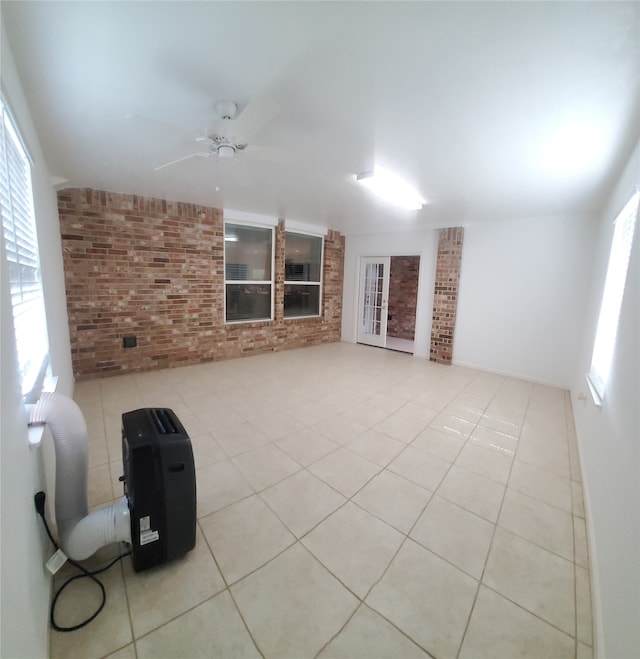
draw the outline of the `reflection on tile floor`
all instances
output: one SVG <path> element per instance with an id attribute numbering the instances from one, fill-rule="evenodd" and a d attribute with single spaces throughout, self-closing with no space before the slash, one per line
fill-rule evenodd
<path id="1" fill-rule="evenodd" d="M 103 576 L 109 596 L 105 610 L 88 627 L 71 634 L 50 633 L 52 658 L 261 657 L 301 659 L 308 657 L 465 657 L 592 657 L 590 585 L 581 484 L 569 398 L 565 391 L 457 366 L 445 367 L 402 353 L 340 343 L 230 361 L 77 383 L 75 397 L 85 414 L 90 436 L 89 504 L 99 505 L 121 496 L 120 418 L 123 412 L 143 407 L 171 407 L 192 438 L 197 471 L 198 523 L 196 548 L 181 560 L 136 575 L 127 558 Z M 84 583 L 60 605 L 59 624 L 81 620 L 95 603 L 95 593 Z"/>

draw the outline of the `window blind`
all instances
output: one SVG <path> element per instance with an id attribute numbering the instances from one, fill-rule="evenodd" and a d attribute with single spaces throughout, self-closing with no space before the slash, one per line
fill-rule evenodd
<path id="1" fill-rule="evenodd" d="M 8 266 L 9 282 L 17 351 L 23 393 L 29 401 L 38 395 L 48 360 L 48 343 L 33 203 L 30 160 L 4 101 L 0 96 L 0 110 L 2 114 L 0 145 L 0 205 L 2 220 L 4 251 Z"/>

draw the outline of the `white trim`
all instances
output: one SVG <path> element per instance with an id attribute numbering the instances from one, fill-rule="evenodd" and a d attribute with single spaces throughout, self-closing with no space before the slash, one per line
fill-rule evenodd
<path id="1" fill-rule="evenodd" d="M 4 85 L 0 85 L 0 101 L 4 106 L 5 111 L 7 114 L 14 130 L 17 139 L 24 152 L 25 157 L 29 162 L 31 168 L 34 164 L 34 159 L 22 135 L 22 130 L 19 123 L 15 118 L 15 114 L 12 109 L 11 105 L 8 100 L 8 96 L 5 92 Z"/>
<path id="2" fill-rule="evenodd" d="M 4 97 L 0 94 L 0 157 L 2 173 L 2 229 L 3 257 L 9 266 L 9 274 L 14 335 L 23 397 L 26 403 L 32 402 L 33 396 L 37 396 L 49 363 L 49 341 L 43 290 L 33 188 L 32 160 Z"/>
<path id="3" fill-rule="evenodd" d="M 239 211 L 230 209 L 225 209 L 223 212 L 223 218 L 225 222 L 237 222 L 261 225 L 273 226 L 277 226 L 279 221 L 277 217 L 243 211 Z"/>
<path id="4" fill-rule="evenodd" d="M 31 447 L 37 447 L 41 445 L 46 424 L 44 423 L 33 424 L 35 425 L 28 424 L 28 445 Z M 50 376 L 45 379 L 42 388 L 42 393 L 47 392 L 56 393 L 58 382 L 58 376 Z M 26 405 L 28 412 L 35 406 L 35 403 L 31 403 Z"/>
<path id="5" fill-rule="evenodd" d="M 289 320 L 305 318 L 323 318 L 324 272 L 324 256 L 325 242 L 324 235 L 314 234 L 306 232 L 304 233 L 295 231 L 291 231 L 285 227 L 285 278 L 283 284 L 284 288 L 288 285 L 302 285 L 317 286 L 319 291 L 318 313 L 316 314 L 301 316 L 287 316 L 284 299 L 283 296 L 283 320 Z M 321 242 L 319 276 L 319 281 L 299 281 L 286 279 L 286 233 L 293 233 L 311 238 L 320 238 Z"/>
<path id="6" fill-rule="evenodd" d="M 226 242 L 224 242 L 223 253 L 223 270 L 224 280 L 223 303 L 224 325 L 233 325 L 260 322 L 273 322 L 275 317 L 274 310 L 275 288 L 275 251 L 276 233 L 275 229 L 276 225 L 269 225 L 244 222 L 225 218 L 223 222 L 223 239 L 226 232 L 226 224 L 237 224 L 264 229 L 269 229 L 271 233 L 271 280 L 228 280 L 226 271 L 227 259 L 227 255 Z M 270 285 L 270 316 L 262 318 L 227 320 L 227 286 L 235 284 L 244 284 L 242 283 L 254 285 Z"/>
<path id="7" fill-rule="evenodd" d="M 391 256 L 384 256 L 382 257 L 360 257 L 358 261 L 358 289 L 355 322 L 355 342 L 376 347 L 386 348 L 390 276 Z M 362 324 L 361 320 L 364 309 L 365 289 L 366 278 L 365 271 L 365 266 L 368 265 L 383 265 L 383 271 L 382 290 L 380 291 L 376 285 L 374 292 L 376 298 L 379 291 L 382 295 L 382 304 L 380 320 L 380 334 L 364 334 L 361 330 Z"/>
<path id="8" fill-rule="evenodd" d="M 604 631 L 601 604 L 602 600 L 600 571 L 597 556 L 596 534 L 593 522 L 592 506 L 590 493 L 591 489 L 587 481 L 588 475 L 584 467 L 581 436 L 582 432 L 578 417 L 574 411 L 581 394 L 578 390 L 569 390 L 571 404 L 570 408 L 575 434 L 575 442 L 581 479 L 580 484 L 582 493 L 586 531 L 587 548 L 589 559 L 589 569 L 591 597 L 592 635 L 592 645 L 594 652 L 594 657 L 605 657 L 604 638 Z"/>
<path id="9" fill-rule="evenodd" d="M 326 236 L 329 228 L 288 219 L 285 222 L 285 231 L 293 233 L 298 233 L 307 235 L 322 236 Z"/>
<path id="10" fill-rule="evenodd" d="M 419 258 L 418 273 L 418 284 L 416 304 L 416 315 L 414 329 L 415 335 L 413 355 L 420 358 L 429 358 L 430 354 L 429 350 L 432 321 L 433 295 L 433 279 L 427 289 L 428 293 L 431 297 L 429 301 L 423 299 L 425 286 L 423 278 L 429 276 L 425 266 L 426 259 L 429 255 L 434 264 L 432 276 L 435 271 L 435 264 L 438 242 L 436 236 L 430 256 L 426 250 L 405 249 L 399 248 L 392 250 L 387 249 L 377 253 L 370 251 L 354 254 L 357 270 L 353 279 L 354 283 L 354 304 L 352 313 L 353 323 L 351 340 L 345 337 L 341 340 L 352 343 L 357 343 L 358 322 L 359 314 L 360 272 L 362 259 L 372 257 L 379 258 L 381 252 L 386 257 L 415 257 Z M 347 272 L 345 268 L 345 283 L 347 280 Z M 416 337 L 420 336 L 424 336 L 423 340 Z M 424 317 L 426 313 L 428 317 Z"/>
<path id="11" fill-rule="evenodd" d="M 585 377 L 588 387 L 594 403 L 597 408 L 601 408 L 602 406 L 604 392 L 603 390 L 602 394 L 596 385 L 594 380 L 592 380 L 592 373 L 586 373 Z"/>
<path id="12" fill-rule="evenodd" d="M 461 361 L 454 358 L 451 363 L 452 365 L 470 368 L 475 370 L 507 377 L 512 379 L 521 380 L 535 384 L 561 389 L 565 391 L 571 387 L 565 383 L 556 381 L 548 380 L 525 374 L 520 374 L 500 369 L 496 369 L 481 365 Z"/>
<path id="13" fill-rule="evenodd" d="M 609 257 L 592 351 L 591 362 L 588 377 L 589 386 L 596 405 L 600 406 L 605 395 L 606 387 L 615 353 L 620 312 L 622 307 L 635 228 L 639 210 L 640 192 L 636 191 L 615 218 L 613 233 L 609 250 Z"/>

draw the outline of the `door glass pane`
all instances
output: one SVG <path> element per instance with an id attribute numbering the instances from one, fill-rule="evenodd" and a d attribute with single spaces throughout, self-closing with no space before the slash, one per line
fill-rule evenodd
<path id="1" fill-rule="evenodd" d="M 364 296 L 362 316 L 362 334 L 379 336 L 381 331 L 382 305 L 382 295 L 384 276 L 384 264 L 375 263 L 365 264 Z"/>

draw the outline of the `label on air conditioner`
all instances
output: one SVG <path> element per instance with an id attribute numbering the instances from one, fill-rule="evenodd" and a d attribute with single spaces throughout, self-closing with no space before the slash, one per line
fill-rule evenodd
<path id="1" fill-rule="evenodd" d="M 151 529 L 150 516 L 146 516 L 139 519 L 140 537 L 139 543 L 141 547 L 142 546 L 159 540 L 159 532 Z"/>

